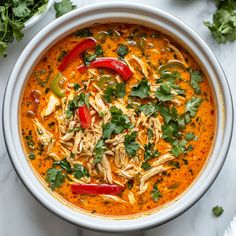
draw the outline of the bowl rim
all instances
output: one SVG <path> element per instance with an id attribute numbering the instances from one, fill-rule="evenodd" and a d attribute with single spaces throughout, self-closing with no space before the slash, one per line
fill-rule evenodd
<path id="1" fill-rule="evenodd" d="M 4 137 L 10 159 L 18 175 L 24 184 L 34 197 L 48 209 L 59 216 L 73 223 L 82 227 L 94 230 L 110 232 L 120 232 L 138 230 L 150 228 L 167 222 L 181 214 L 188 209 L 195 203 L 196 203 L 212 184 L 219 173 L 225 160 L 231 140 L 233 128 L 233 106 L 231 93 L 224 73 L 219 63 L 205 42 L 200 37 L 197 33 L 179 19 L 159 9 L 142 4 L 130 3 L 106 3 L 92 4 L 73 11 L 52 22 L 38 33 L 31 41 L 20 56 L 13 70 L 7 85 L 5 92 L 3 104 L 3 129 Z M 158 221 L 154 218 L 157 212 L 148 216 L 144 216 L 142 221 L 138 219 L 113 221 L 107 218 L 103 219 L 99 219 L 95 217 L 88 216 L 84 213 L 80 213 L 73 215 L 72 213 L 64 212 L 61 205 L 56 205 L 55 201 L 46 199 L 47 192 L 44 190 L 43 194 L 36 191 L 37 190 L 27 177 L 17 158 L 17 148 L 14 142 L 13 133 L 18 131 L 14 129 L 18 124 L 12 123 L 12 119 L 18 119 L 11 116 L 17 114 L 16 108 L 17 104 L 12 93 L 15 88 L 17 74 L 22 63 L 26 58 L 37 43 L 45 37 L 53 33 L 56 29 L 72 19 L 78 17 L 85 17 L 84 14 L 90 15 L 93 18 L 95 14 L 104 13 L 114 16 L 112 13 L 122 9 L 125 13 L 144 14 L 150 14 L 150 18 L 155 17 L 160 18 L 168 23 L 172 23 L 174 26 L 179 27 L 180 33 L 186 33 L 200 48 L 206 54 L 213 69 L 215 69 L 219 75 L 219 82 L 222 87 L 222 98 L 224 101 L 226 115 L 224 127 L 224 141 L 219 151 L 221 154 L 222 159 L 218 159 L 212 171 L 206 176 L 208 180 L 204 184 L 201 190 L 196 190 L 195 197 L 189 197 L 188 201 L 181 205 L 177 205 L 172 213 L 164 216 Z M 79 29 L 79 24 L 76 25 Z"/>

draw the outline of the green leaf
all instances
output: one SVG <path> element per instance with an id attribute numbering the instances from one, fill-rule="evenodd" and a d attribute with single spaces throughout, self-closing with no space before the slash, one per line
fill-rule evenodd
<path id="1" fill-rule="evenodd" d="M 117 49 L 117 53 L 120 58 L 123 59 L 129 52 L 129 50 L 127 46 L 122 44 L 119 44 Z"/>
<path id="2" fill-rule="evenodd" d="M 139 110 L 141 111 L 147 116 L 152 114 L 155 113 L 156 109 L 156 108 L 153 104 L 149 103 L 148 104 L 144 104 L 139 106 Z"/>
<path id="3" fill-rule="evenodd" d="M 15 7 L 12 9 L 15 16 L 21 18 L 21 17 L 24 18 L 30 15 L 31 12 L 29 8 L 27 7 L 26 2 L 22 2 L 16 7 Z"/>
<path id="4" fill-rule="evenodd" d="M 103 134 L 102 138 L 105 139 L 109 139 L 116 128 L 116 125 L 113 123 L 110 122 L 108 123 L 103 126 Z"/>
<path id="5" fill-rule="evenodd" d="M 34 158 L 35 160 L 35 154 L 33 152 L 29 152 L 28 155 L 29 159 L 33 160 Z"/>
<path id="6" fill-rule="evenodd" d="M 74 169 L 74 174 L 75 178 L 80 179 L 84 177 L 89 177 L 89 175 L 88 171 L 84 166 L 80 164 L 76 164 L 73 169 Z"/>
<path id="7" fill-rule="evenodd" d="M 163 101 L 163 102 L 172 100 L 174 97 L 173 93 L 172 95 L 171 92 L 171 87 L 166 83 L 162 83 L 158 89 L 156 90 L 156 94 L 155 94 L 159 101 Z"/>
<path id="8" fill-rule="evenodd" d="M 211 32 L 213 37 L 214 37 L 219 44 L 228 42 L 236 40 L 236 12 L 232 8 L 231 3 L 234 1 L 224 1 L 226 2 L 222 5 L 220 4 L 216 12 L 214 13 L 213 18 L 213 22 L 204 22 L 205 26 L 207 26 Z"/>
<path id="9" fill-rule="evenodd" d="M 158 201 L 161 196 L 162 198 L 162 194 L 159 192 L 157 184 L 155 184 L 154 183 L 153 188 L 151 192 L 151 196 L 155 203 L 156 202 Z"/>
<path id="10" fill-rule="evenodd" d="M 102 139 L 98 140 L 98 141 L 93 151 L 94 152 L 95 160 L 94 158 L 94 163 L 99 163 L 101 160 L 104 153 L 106 149 L 105 142 Z"/>
<path id="11" fill-rule="evenodd" d="M 191 78 L 190 83 L 192 87 L 194 90 L 195 94 L 197 94 L 197 95 L 201 94 L 201 89 L 199 83 L 201 83 L 203 81 L 202 78 L 201 73 L 198 71 L 194 71 L 192 72 L 192 71 L 190 72 Z"/>
<path id="12" fill-rule="evenodd" d="M 137 151 L 138 150 L 140 145 L 136 142 L 135 141 L 137 134 L 137 133 L 138 132 L 134 131 L 130 134 L 125 135 L 125 148 L 126 152 L 129 156 L 133 156 L 132 157 L 136 155 Z"/>
<path id="13" fill-rule="evenodd" d="M 142 99 L 149 97 L 150 93 L 150 87 L 148 81 L 146 79 L 142 79 L 139 84 L 133 87 L 130 95 L 136 97 L 138 97 Z"/>
<path id="14" fill-rule="evenodd" d="M 72 169 L 70 163 L 65 159 L 62 160 L 58 162 L 54 162 L 53 165 L 55 165 L 53 166 L 58 165 L 68 173 L 71 173 L 72 171 Z"/>
<path id="15" fill-rule="evenodd" d="M 187 141 L 190 141 L 194 139 L 195 138 L 195 134 L 192 132 L 188 132 L 190 133 L 186 133 L 185 138 Z"/>
<path id="16" fill-rule="evenodd" d="M 76 8 L 76 4 L 75 6 L 70 0 L 62 0 L 59 2 L 55 2 L 54 4 L 54 8 L 56 12 L 56 18 L 57 18 L 75 9 Z"/>
<path id="17" fill-rule="evenodd" d="M 173 147 L 171 151 L 172 153 L 175 157 L 179 157 L 181 154 L 185 154 L 187 152 L 187 148 L 186 147 L 187 141 L 185 140 L 178 141 L 176 140 L 172 145 Z"/>
<path id="18" fill-rule="evenodd" d="M 107 87 L 104 93 L 103 97 L 107 103 L 111 103 L 113 98 L 115 99 L 116 98 L 123 98 L 125 96 L 126 92 L 126 85 L 123 81 L 122 83 L 114 83 L 108 86 Z"/>
<path id="19" fill-rule="evenodd" d="M 96 45 L 95 50 L 96 51 L 92 54 L 86 53 L 83 54 L 83 59 L 85 64 L 87 65 L 91 64 L 89 63 L 93 61 L 99 56 L 102 56 L 103 54 L 103 50 L 101 45 Z"/>
<path id="20" fill-rule="evenodd" d="M 125 82 L 120 82 L 122 83 L 117 83 L 116 88 L 116 97 L 119 98 L 123 98 L 125 96 L 126 92 L 126 86 Z"/>
<path id="21" fill-rule="evenodd" d="M 199 107 L 202 101 L 202 99 L 198 97 L 192 97 L 191 99 L 187 101 L 185 109 L 185 112 L 190 114 L 191 117 L 195 117 Z"/>
<path id="22" fill-rule="evenodd" d="M 146 161 L 148 160 L 156 157 L 160 155 L 159 154 L 158 150 L 155 150 L 154 148 L 154 144 L 149 142 L 149 143 L 144 146 L 145 150 L 144 155 L 144 160 Z"/>
<path id="23" fill-rule="evenodd" d="M 214 216 L 218 217 L 221 216 L 224 211 L 224 209 L 220 206 L 215 206 L 212 210 L 212 211 L 214 215 Z"/>
<path id="24" fill-rule="evenodd" d="M 47 170 L 46 175 L 46 180 L 49 184 L 52 190 L 55 190 L 55 188 L 59 188 L 63 183 L 65 179 L 65 175 L 62 172 L 62 170 L 59 170 L 55 168 L 51 168 Z"/>
<path id="25" fill-rule="evenodd" d="M 93 33 L 88 29 L 90 28 L 83 28 L 85 29 L 78 30 L 75 34 L 76 36 L 81 38 L 84 37 L 89 37 L 93 36 Z"/>
<path id="26" fill-rule="evenodd" d="M 151 165 L 147 162 L 143 162 L 141 166 L 142 169 L 147 170 L 151 169 Z"/>

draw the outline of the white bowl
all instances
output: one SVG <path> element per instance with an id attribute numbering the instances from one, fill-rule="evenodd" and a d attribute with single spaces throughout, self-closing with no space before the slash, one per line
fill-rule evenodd
<path id="1" fill-rule="evenodd" d="M 61 17 L 57 20 L 51 23 L 35 36 L 22 53 L 15 66 L 10 77 L 5 94 L 3 113 L 3 119 L 4 135 L 9 155 L 14 166 L 18 174 L 30 192 L 46 207 L 63 218 L 80 226 L 94 230 L 116 232 L 136 230 L 150 228 L 161 224 L 170 220 L 184 212 L 196 202 L 205 192 L 213 182 L 220 170 L 225 159 L 229 146 L 231 138 L 233 126 L 233 111 L 231 95 L 225 76 L 218 62 L 209 48 L 206 44 L 192 29 L 187 26 L 180 20 L 165 12 L 155 8 L 137 4 L 129 3 L 103 3 L 81 8 Z M 215 95 L 217 110 L 217 117 L 218 121 L 216 129 L 216 136 L 212 151 L 205 166 L 196 180 L 179 198 L 155 212 L 138 217 L 129 219 L 125 218 L 119 220 L 106 217 L 101 217 L 90 215 L 72 207 L 54 197 L 45 187 L 37 177 L 29 164 L 22 147 L 19 126 L 19 110 L 23 88 L 34 66 L 42 55 L 56 42 L 77 29 L 87 27 L 100 23 L 113 23 L 119 22 L 144 25 L 161 31 L 171 36 L 188 50 L 192 53 L 210 79 L 211 84 Z"/>
<path id="2" fill-rule="evenodd" d="M 29 28 L 35 24 L 45 15 L 52 5 L 54 1 L 55 0 L 48 0 L 47 6 L 45 10 L 43 12 L 39 13 L 37 13 L 30 18 L 30 19 L 26 21 L 24 25 L 25 25 L 24 30 L 28 29 Z"/>

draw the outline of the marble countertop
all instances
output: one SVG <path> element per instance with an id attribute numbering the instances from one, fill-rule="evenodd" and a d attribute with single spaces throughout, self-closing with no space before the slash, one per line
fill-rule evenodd
<path id="1" fill-rule="evenodd" d="M 93 235 L 99 236 L 104 234 L 79 229 L 78 227 L 67 222 L 54 215 L 37 202 L 26 189 L 16 174 L 11 164 L 5 148 L 2 132 L 2 126 L 0 126 L 0 209 L 0 236 L 13 236 L 17 235 L 32 236 L 49 236 L 54 235 L 58 236 Z M 230 150 L 223 168 L 213 185 L 203 197 L 190 209 L 179 217 L 166 224 L 144 232 L 134 233 L 134 235 L 143 235 L 147 236 L 151 235 L 170 236 L 174 235 L 191 236 L 211 236 L 222 235 L 226 227 L 236 212 L 236 170 L 236 137 L 234 132 Z M 205 0 L 138 0 L 125 0 L 127 1 L 143 3 L 160 8 L 176 16 L 181 19 L 199 33 L 208 44 L 220 62 L 227 76 L 233 96 L 236 94 L 236 70 L 235 66 L 236 56 L 236 43 L 231 43 L 219 46 L 212 38 L 207 28 L 203 25 L 202 21 L 210 19 L 215 8 L 214 2 Z M 24 40 L 18 43 L 14 42 L 11 46 L 8 55 L 5 59 L 0 58 L 0 102 L 1 108 L 5 88 L 8 78 L 17 59 L 24 48 L 31 39 L 37 32 L 54 19 L 54 11 L 52 8 L 39 23 L 26 31 Z M 224 213 L 221 217 L 217 218 L 212 215 L 211 208 L 216 205 L 222 205 L 224 209 Z M 95 0 L 76 0 L 75 2 L 79 7 L 101 1 Z M 0 115 L 0 124 L 2 124 L 1 117 Z"/>

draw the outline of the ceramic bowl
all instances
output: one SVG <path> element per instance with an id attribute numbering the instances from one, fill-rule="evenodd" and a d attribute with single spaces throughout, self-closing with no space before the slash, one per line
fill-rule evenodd
<path id="1" fill-rule="evenodd" d="M 10 158 L 15 169 L 25 185 L 28 189 L 43 205 L 56 214 L 69 221 L 82 227 L 100 231 L 119 232 L 146 229 L 162 224 L 181 214 L 194 204 L 206 191 L 213 182 L 221 169 L 225 159 L 230 143 L 233 126 L 233 111 L 231 95 L 225 76 L 221 67 L 206 43 L 201 39 L 197 33 L 177 18 L 161 10 L 143 5 L 128 3 L 105 3 L 88 6 L 78 9 L 62 17 L 51 23 L 37 34 L 27 46 L 22 53 L 15 65 L 9 80 L 5 94 L 3 113 L 3 121 L 4 135 Z M 19 122 L 19 112 L 22 94 L 26 81 L 35 65 L 44 53 L 59 40 L 76 30 L 97 24 L 110 23 L 120 23 L 138 24 L 159 30 L 172 37 L 192 54 L 208 77 L 211 85 L 214 92 L 217 109 L 217 124 L 214 143 L 207 162 L 198 177 L 190 187 L 179 197 L 172 202 L 154 212 L 141 215 L 137 217 L 116 219 L 109 217 L 101 217 L 88 214 L 72 207 L 52 195 L 42 183 L 36 175 L 30 165 L 23 150 L 21 140 Z"/>

